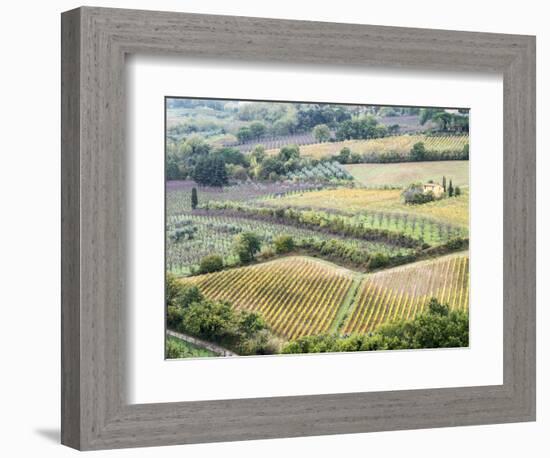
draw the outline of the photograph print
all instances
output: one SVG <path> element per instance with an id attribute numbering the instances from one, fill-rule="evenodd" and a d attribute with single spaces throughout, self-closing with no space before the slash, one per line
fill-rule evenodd
<path id="1" fill-rule="evenodd" d="M 360 105 L 291 101 L 264 101 L 165 97 L 165 189 L 166 359 L 455 348 L 469 347 L 469 108 Z"/>

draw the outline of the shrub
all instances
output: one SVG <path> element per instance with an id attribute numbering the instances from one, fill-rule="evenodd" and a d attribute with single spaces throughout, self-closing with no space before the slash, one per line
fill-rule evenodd
<path id="1" fill-rule="evenodd" d="M 389 257 L 386 255 L 382 253 L 375 253 L 375 254 L 371 256 L 369 264 L 369 269 L 374 269 L 387 266 L 389 263 Z"/>
<path id="2" fill-rule="evenodd" d="M 239 348 L 239 354 L 244 355 L 268 355 L 281 353 L 280 352 L 283 342 L 283 340 L 274 335 L 267 329 L 263 329 L 256 333 L 253 337 L 243 341 Z"/>
<path id="3" fill-rule="evenodd" d="M 466 239 L 458 238 L 454 238 L 447 241 L 444 245 L 445 247 L 451 250 L 456 250 L 464 248 L 466 248 L 468 244 L 468 240 Z"/>
<path id="4" fill-rule="evenodd" d="M 410 152 L 411 159 L 415 161 L 421 161 L 425 159 L 427 151 L 423 142 L 419 142 L 414 144 Z"/>
<path id="5" fill-rule="evenodd" d="M 435 197 L 432 191 L 424 192 L 422 184 L 415 183 L 417 184 L 412 184 L 406 189 L 402 192 L 402 196 L 406 204 L 415 205 L 423 204 L 435 200 Z"/>
<path id="6" fill-rule="evenodd" d="M 192 178 L 200 185 L 220 187 L 228 183 L 227 171 L 226 171 L 224 159 L 218 155 L 209 155 L 207 156 L 199 157 L 194 167 L 192 174 Z"/>
<path id="7" fill-rule="evenodd" d="M 234 245 L 234 249 L 239 258 L 240 262 L 244 264 L 251 262 L 254 259 L 254 255 L 260 250 L 261 246 L 261 242 L 259 236 L 252 232 L 243 232 L 235 237 Z"/>
<path id="8" fill-rule="evenodd" d="M 298 146 L 296 145 L 284 145 L 280 150 L 278 154 L 278 159 L 283 162 L 289 161 L 290 159 L 299 158 L 300 156 L 300 151 Z"/>
<path id="9" fill-rule="evenodd" d="M 312 131 L 313 135 L 318 142 L 324 142 L 328 141 L 331 137 L 331 133 L 329 127 L 325 124 L 319 124 L 314 127 Z"/>
<path id="10" fill-rule="evenodd" d="M 209 255 L 201 259 L 199 267 L 199 273 L 202 274 L 214 272 L 222 270 L 224 266 L 223 260 L 221 256 L 213 254 L 214 255 Z"/>
<path id="11" fill-rule="evenodd" d="M 190 334 L 219 344 L 233 349 L 241 354 L 270 354 L 279 352 L 281 341 L 271 333 L 262 317 L 257 312 L 243 311 L 236 311 L 228 301 L 213 301 L 205 299 L 199 292 L 200 300 L 194 300 L 185 306 L 179 305 L 169 305 L 167 312 L 167 324 L 170 329 L 175 329 L 183 333 Z M 175 350 L 167 347 L 167 358 L 181 357 L 183 356 L 175 356 Z"/>
<path id="12" fill-rule="evenodd" d="M 179 326 L 180 331 L 218 342 L 222 342 L 225 340 L 232 340 L 235 331 L 232 325 L 231 320 L 233 314 L 230 303 L 223 301 L 214 301 L 205 300 L 191 304 L 185 311 Z"/>
<path id="13" fill-rule="evenodd" d="M 197 287 L 193 285 L 182 285 L 173 274 L 168 274 L 166 280 L 166 303 L 167 307 L 171 306 L 185 308 L 194 302 L 201 302 L 204 298 Z"/>
<path id="14" fill-rule="evenodd" d="M 182 320 L 183 318 L 183 308 L 176 306 L 167 306 L 166 324 L 169 329 L 176 329 Z"/>
<path id="15" fill-rule="evenodd" d="M 346 164 L 350 162 L 349 160 L 351 155 L 351 149 L 347 147 L 343 147 L 340 152 L 338 156 L 335 156 L 336 160 L 342 164 Z"/>
<path id="16" fill-rule="evenodd" d="M 295 246 L 294 239 L 289 235 L 284 234 L 279 236 L 275 238 L 274 242 L 275 252 L 278 254 L 283 254 L 288 253 L 294 250 Z"/>
<path id="17" fill-rule="evenodd" d="M 272 247 L 268 246 L 263 246 L 260 252 L 259 256 L 263 259 L 268 259 L 273 257 L 276 253 L 274 249 Z"/>
<path id="18" fill-rule="evenodd" d="M 165 353 L 165 357 L 168 359 L 172 359 L 181 358 L 186 356 L 184 351 L 183 350 L 182 345 L 179 345 L 175 340 L 171 339 L 167 339 L 166 342 Z"/>
<path id="19" fill-rule="evenodd" d="M 445 348 L 467 347 L 469 343 L 469 317 L 467 312 L 458 310 L 450 310 L 448 306 L 438 302 L 437 298 L 431 298 L 427 305 L 427 311 L 408 321 L 401 320 L 384 324 L 372 333 L 365 335 L 339 336 L 327 335 L 306 336 L 290 342 L 282 348 L 282 353 L 300 353 L 385 350 L 402 349 Z"/>

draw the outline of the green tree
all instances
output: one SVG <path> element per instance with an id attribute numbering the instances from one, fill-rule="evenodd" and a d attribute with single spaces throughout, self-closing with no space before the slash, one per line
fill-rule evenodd
<path id="1" fill-rule="evenodd" d="M 380 253 L 374 253 L 370 259 L 369 263 L 369 267 L 370 269 L 374 269 L 387 266 L 389 262 L 389 258 L 386 254 Z"/>
<path id="2" fill-rule="evenodd" d="M 276 135 L 288 135 L 292 134 L 296 131 L 297 127 L 297 122 L 295 114 L 291 115 L 288 115 L 274 122 L 272 128 L 272 132 Z"/>
<path id="3" fill-rule="evenodd" d="M 245 126 L 246 127 L 242 127 L 237 131 L 236 136 L 240 143 L 244 143 L 248 141 L 253 138 L 252 132 L 251 132 L 250 128 Z"/>
<path id="4" fill-rule="evenodd" d="M 423 142 L 418 142 L 413 145 L 413 146 L 410 152 L 411 158 L 415 161 L 422 161 L 425 159 L 426 155 L 426 150 L 425 146 Z"/>
<path id="5" fill-rule="evenodd" d="M 318 142 L 327 142 L 331 137 L 331 133 L 329 127 L 325 124 L 319 124 L 314 127 L 312 131 L 313 135 Z"/>
<path id="6" fill-rule="evenodd" d="M 220 156 L 214 155 L 208 155 L 208 156 L 200 158 L 195 165 L 192 174 L 192 178 L 200 185 L 220 187 L 228 183 L 228 178 L 224 160 Z"/>
<path id="7" fill-rule="evenodd" d="M 343 147 L 340 151 L 339 155 L 335 158 L 341 163 L 346 164 L 350 162 L 351 152 L 350 148 L 346 147 Z"/>
<path id="8" fill-rule="evenodd" d="M 226 339 L 233 337 L 235 329 L 232 322 L 233 314 L 231 306 L 228 302 L 203 300 L 199 303 L 192 303 L 186 310 L 180 326 L 181 331 L 210 340 L 220 342 Z"/>
<path id="9" fill-rule="evenodd" d="M 446 178 L 444 175 L 442 178 L 442 183 L 443 191 L 445 192 L 447 191 L 446 182 Z"/>
<path id="10" fill-rule="evenodd" d="M 215 159 L 214 162 L 213 173 L 213 177 L 214 181 L 212 183 L 213 186 L 222 186 L 228 183 L 228 178 L 224 160 L 219 159 Z"/>
<path id="11" fill-rule="evenodd" d="M 215 150 L 213 154 L 217 156 L 221 157 L 225 164 L 241 165 L 245 167 L 249 167 L 249 160 L 239 149 L 231 147 L 223 147 Z"/>
<path id="12" fill-rule="evenodd" d="M 166 161 L 166 178 L 168 181 L 173 180 L 180 180 L 185 178 L 184 174 L 183 174 L 178 165 L 177 159 L 173 154 L 168 154 Z"/>
<path id="13" fill-rule="evenodd" d="M 263 161 L 266 155 L 266 150 L 264 146 L 262 145 L 256 145 L 252 151 L 251 154 L 252 157 L 255 158 L 256 162 L 259 164 Z"/>
<path id="14" fill-rule="evenodd" d="M 287 234 L 283 234 L 275 238 L 274 241 L 275 252 L 279 254 L 284 254 L 293 251 L 295 247 L 295 243 L 293 237 Z"/>
<path id="15" fill-rule="evenodd" d="M 246 181 L 248 178 L 248 173 L 246 168 L 240 165 L 235 165 L 231 164 L 226 167 L 229 176 L 237 180 L 242 181 Z"/>
<path id="16" fill-rule="evenodd" d="M 205 156 L 209 154 L 211 149 L 210 145 L 206 142 L 202 136 L 198 135 L 193 135 L 189 137 L 180 145 L 178 154 L 182 161 L 187 165 L 193 165 L 199 157 Z"/>
<path id="17" fill-rule="evenodd" d="M 448 131 L 453 119 L 453 115 L 444 111 L 440 111 L 432 116 L 432 120 L 438 124 L 439 130 L 444 131 Z"/>
<path id="18" fill-rule="evenodd" d="M 447 191 L 448 191 L 448 196 L 451 197 L 454 195 L 454 190 L 452 182 L 452 178 L 450 181 L 449 179 L 449 183 Z"/>
<path id="19" fill-rule="evenodd" d="M 257 332 L 262 330 L 266 328 L 266 324 L 262 317 L 258 313 L 245 310 L 241 310 L 236 318 L 239 332 L 244 338 L 250 338 L 254 336 Z"/>
<path id="20" fill-rule="evenodd" d="M 260 250 L 261 246 L 261 241 L 258 235 L 253 232 L 243 232 L 235 237 L 234 245 L 234 249 L 241 263 L 245 264 L 251 262 L 254 258 L 255 254 Z"/>
<path id="21" fill-rule="evenodd" d="M 266 132 L 266 126 L 262 123 L 258 121 L 254 121 L 256 122 L 251 123 L 249 127 L 251 138 L 255 138 L 257 139 L 262 137 Z"/>
<path id="22" fill-rule="evenodd" d="M 167 274 L 166 279 L 166 302 L 167 306 L 171 306 L 184 308 L 189 306 L 193 302 L 201 302 L 204 298 L 196 286 L 183 285 L 173 274 Z"/>
<path id="23" fill-rule="evenodd" d="M 222 257 L 216 254 L 212 254 L 204 257 L 201 259 L 199 267 L 199 273 L 203 274 L 208 273 L 219 271 L 223 269 L 224 265 Z"/>
<path id="24" fill-rule="evenodd" d="M 196 208 L 198 204 L 198 198 L 197 189 L 194 187 L 193 186 L 191 193 L 191 206 L 193 210 L 196 209 Z"/>
<path id="25" fill-rule="evenodd" d="M 461 194 L 461 190 L 459 186 L 456 186 L 454 189 L 454 196 L 460 196 Z"/>
<path id="26" fill-rule="evenodd" d="M 183 285 L 175 276 L 168 274 L 166 278 L 166 290 L 167 326 L 171 329 L 177 329 L 183 319 L 184 310 L 193 303 L 200 302 L 205 299 L 204 298 L 196 286 L 191 286 Z"/>
<path id="27" fill-rule="evenodd" d="M 423 125 L 428 121 L 432 119 L 434 115 L 440 111 L 442 111 L 434 108 L 424 108 L 420 109 L 420 116 L 419 121 L 421 125 Z"/>
<path id="28" fill-rule="evenodd" d="M 285 169 L 284 166 L 284 162 L 276 158 L 271 157 L 267 157 L 261 162 L 258 175 L 260 179 L 266 180 L 275 177 L 275 179 L 280 175 L 284 173 Z"/>
<path id="29" fill-rule="evenodd" d="M 336 130 L 336 140 L 357 139 L 363 139 L 374 138 L 386 135 L 388 130 L 385 127 L 381 128 L 377 127 L 378 122 L 375 117 L 371 115 L 363 116 L 343 121 L 339 124 Z"/>
<path id="30" fill-rule="evenodd" d="M 300 154 L 299 147 L 296 145 L 286 145 L 281 148 L 278 154 L 278 157 L 280 161 L 286 162 L 290 160 L 290 159 L 299 158 Z"/>

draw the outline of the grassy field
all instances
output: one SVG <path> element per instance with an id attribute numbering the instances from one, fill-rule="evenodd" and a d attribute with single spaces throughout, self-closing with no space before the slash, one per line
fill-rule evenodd
<path id="1" fill-rule="evenodd" d="M 328 209 L 342 211 L 350 213 L 358 213 L 370 211 L 376 211 L 394 213 L 404 213 L 429 218 L 442 223 L 460 226 L 467 228 L 469 219 L 469 194 L 468 189 L 464 188 L 462 193 L 459 197 L 446 198 L 420 205 L 408 205 L 402 202 L 400 189 L 388 189 L 340 188 L 305 192 L 285 196 L 281 198 L 267 199 L 263 201 L 269 205 L 285 207 L 304 207 L 318 209 Z"/>
<path id="2" fill-rule="evenodd" d="M 441 303 L 448 304 L 451 309 L 467 309 L 469 304 L 469 260 L 466 252 L 458 255 L 452 255 L 441 257 L 435 260 L 425 261 L 368 275 L 363 279 L 349 314 L 341 329 L 342 334 L 364 333 L 371 332 L 384 323 L 398 319 L 411 319 L 417 314 L 423 311 L 427 303 L 431 297 L 436 297 Z"/>
<path id="3" fill-rule="evenodd" d="M 300 152 L 302 156 L 307 156 L 319 159 L 325 156 L 338 154 L 343 147 L 348 147 L 353 152 L 361 154 L 368 153 L 386 153 L 393 152 L 403 155 L 408 155 L 414 144 L 418 142 L 423 142 L 427 150 L 432 151 L 462 151 L 464 145 L 470 141 L 468 135 L 460 136 L 432 137 L 421 135 L 401 135 L 367 140 L 349 140 L 338 142 L 331 142 L 306 145 L 300 147 Z M 278 153 L 278 149 L 269 149 L 266 154 L 274 154 Z"/>
<path id="4" fill-rule="evenodd" d="M 355 179 L 366 186 L 382 186 L 386 185 L 403 187 L 415 182 L 426 182 L 430 180 L 441 183 L 442 177 L 446 176 L 447 180 L 452 179 L 453 185 L 464 186 L 469 186 L 469 161 L 434 161 L 432 162 L 416 162 L 381 164 L 356 164 L 346 165 L 345 167 Z"/>
<path id="5" fill-rule="evenodd" d="M 218 356 L 217 354 L 207 349 L 201 348 L 190 343 L 172 336 L 167 336 L 167 344 L 171 349 L 172 354 L 171 357 L 174 358 L 202 357 Z"/>
<path id="6" fill-rule="evenodd" d="M 239 309 L 253 310 L 259 312 L 271 328 L 278 334 L 288 339 L 297 338 L 304 335 L 320 334 L 328 331 L 333 323 L 340 307 L 344 301 L 356 274 L 350 270 L 308 257 L 293 256 L 253 266 L 232 269 L 216 273 L 182 279 L 182 282 L 195 284 L 208 299 L 227 300 Z"/>

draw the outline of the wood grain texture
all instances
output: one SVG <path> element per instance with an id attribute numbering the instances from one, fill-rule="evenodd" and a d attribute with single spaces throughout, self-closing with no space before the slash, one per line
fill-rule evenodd
<path id="1" fill-rule="evenodd" d="M 301 436 L 523 421 L 535 419 L 535 38 L 524 36 L 327 23 L 83 7 L 62 15 L 62 160 L 63 164 L 62 227 L 62 379 L 62 442 L 79 450 Z M 160 404 L 129 405 L 125 395 L 125 325 L 127 272 L 126 225 L 126 178 L 124 57 L 131 52 L 300 65 L 338 65 L 352 67 L 375 66 L 454 71 L 497 72 L 504 74 L 504 216 L 504 385 L 494 386 L 250 399 Z"/>
<path id="2" fill-rule="evenodd" d="M 80 324 L 79 234 L 80 230 L 79 196 L 80 168 L 79 160 L 80 140 L 80 73 L 79 69 L 80 57 L 80 15 L 76 10 L 65 14 L 62 22 L 61 39 L 61 70 L 62 79 L 61 83 L 62 93 L 61 107 L 62 119 L 61 144 L 62 167 L 61 174 L 61 206 L 62 210 L 61 233 L 62 240 L 61 247 L 62 264 L 61 277 L 62 322 L 61 331 L 61 384 L 62 418 L 61 429 L 62 443 L 78 448 L 80 444 L 80 333 L 78 329 Z"/>

